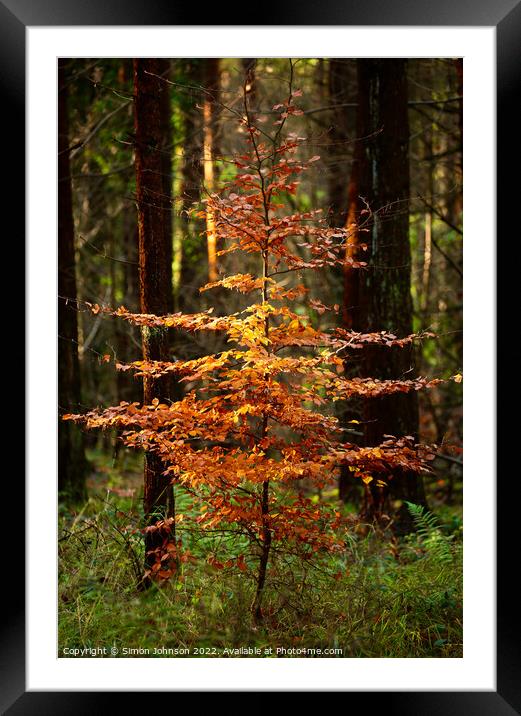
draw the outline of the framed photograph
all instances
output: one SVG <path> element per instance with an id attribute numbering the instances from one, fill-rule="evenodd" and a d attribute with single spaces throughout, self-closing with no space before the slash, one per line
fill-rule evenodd
<path id="1" fill-rule="evenodd" d="M 382 10 L 374 3 L 281 8 L 274 25 L 224 24 L 193 25 L 189 16 L 165 6 L 126 5 L 124 23 L 116 2 L 74 7 L 9 0 L 0 5 L 2 74 L 13 175 L 23 173 L 19 147 L 26 145 L 25 204 L 21 180 L 8 187 L 10 211 L 26 216 L 27 353 L 27 481 L 9 479 L 10 505 L 26 505 L 26 581 L 19 566 L 8 580 L 8 607 L 2 642 L 2 711 L 8 713 L 87 713 L 111 704 L 118 693 L 280 691 L 355 692 L 403 713 L 521 713 L 508 569 L 499 570 L 498 554 L 508 554 L 515 499 L 496 489 L 495 370 L 496 239 L 515 206 L 513 185 L 503 179 L 496 194 L 496 165 L 515 162 L 513 100 L 518 93 L 521 11 L 513 0 L 488 7 L 394 3 Z M 21 562 L 20 508 L 12 526 L 8 561 Z"/>

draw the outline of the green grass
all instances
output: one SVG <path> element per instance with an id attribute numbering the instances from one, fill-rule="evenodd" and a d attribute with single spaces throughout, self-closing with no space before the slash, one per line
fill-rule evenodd
<path id="1" fill-rule="evenodd" d="M 124 647 L 142 651 L 131 655 L 156 657 L 154 648 L 191 650 L 178 656 L 224 656 L 224 649 L 261 648 L 261 656 L 277 656 L 276 648 L 298 649 L 337 648 L 343 657 L 462 657 L 462 561 L 461 522 L 457 509 L 438 514 L 435 537 L 426 530 L 401 541 L 353 522 L 353 530 L 341 555 L 322 557 L 313 565 L 303 565 L 294 558 L 280 555 L 272 562 L 264 600 L 265 620 L 260 627 L 252 622 L 250 608 L 254 592 L 255 559 L 249 558 L 247 572 L 231 569 L 218 570 L 206 563 L 208 553 L 217 553 L 221 559 L 245 552 L 245 546 L 226 539 L 218 543 L 210 536 L 201 537 L 188 531 L 182 533 L 183 542 L 197 558 L 183 564 L 179 578 L 141 592 L 137 588 L 143 555 L 140 533 L 128 529 L 140 521 L 139 497 L 120 497 L 106 490 L 109 481 L 115 489 L 128 483 L 130 472 L 114 473 L 100 460 L 90 486 L 92 496 L 82 510 L 73 514 L 62 508 L 60 519 L 59 656 L 63 656 L 63 648 L 115 647 L 121 657 Z M 188 511 L 190 499 L 180 492 L 177 507 Z M 283 656 L 303 656 L 302 652 L 289 652 Z"/>

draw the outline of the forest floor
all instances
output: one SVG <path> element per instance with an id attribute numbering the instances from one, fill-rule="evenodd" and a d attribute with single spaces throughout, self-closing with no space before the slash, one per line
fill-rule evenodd
<path id="1" fill-rule="evenodd" d="M 73 650 L 106 647 L 109 657 L 313 656 L 364 657 L 462 657 L 462 504 L 433 506 L 437 524 L 428 512 L 417 533 L 398 541 L 391 534 L 353 520 L 353 531 L 341 555 L 318 558 L 314 565 L 304 564 L 287 555 L 273 559 L 264 599 L 264 622 L 259 626 L 252 621 L 250 610 L 254 589 L 254 562 L 245 569 L 217 569 L 207 562 L 208 557 L 225 549 L 233 559 L 233 549 L 244 552 L 244 544 L 216 544 L 214 537 L 182 533 L 197 561 L 183 563 L 179 575 L 165 584 L 141 591 L 137 588 L 143 557 L 142 536 L 127 529 L 140 518 L 141 461 L 124 450 L 116 461 L 104 451 L 89 451 L 92 468 L 88 503 L 73 511 L 60 504 L 59 519 L 59 656 L 80 655 Z M 179 511 L 189 510 L 189 500 L 180 493 L 176 497 Z M 335 493 L 321 498 L 335 500 Z"/>

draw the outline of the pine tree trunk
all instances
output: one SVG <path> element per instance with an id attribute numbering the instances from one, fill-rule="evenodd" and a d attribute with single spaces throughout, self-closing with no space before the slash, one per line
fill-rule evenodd
<path id="1" fill-rule="evenodd" d="M 356 137 L 360 136 L 359 131 L 359 109 L 355 113 L 352 107 L 346 106 L 353 92 L 354 81 L 353 64 L 351 60 L 341 59 L 331 59 L 329 63 L 329 102 L 334 107 L 330 135 L 329 161 L 330 165 L 329 184 L 330 226 L 350 228 L 350 235 L 346 244 L 345 251 L 347 257 L 357 257 L 358 234 L 356 227 L 362 207 L 358 198 L 359 190 L 360 154 L 363 150 L 361 142 L 357 140 L 354 146 L 354 156 L 350 156 L 352 138 L 356 128 Z M 359 315 L 358 282 L 358 270 L 354 270 L 346 263 L 343 268 L 343 273 L 338 275 L 338 280 L 342 282 L 342 326 L 349 330 L 358 330 Z M 338 484 L 340 501 L 358 504 L 360 497 L 360 482 L 346 466 L 341 466 Z M 353 418 L 359 419 L 358 406 L 355 401 L 350 401 L 350 409 L 338 413 L 343 428 L 350 428 L 349 420 Z M 357 366 L 351 356 L 345 363 L 346 376 L 356 374 Z"/>
<path id="2" fill-rule="evenodd" d="M 347 217 L 348 204 L 349 158 L 350 147 L 348 143 L 350 135 L 354 128 L 354 122 L 350 117 L 353 113 L 353 109 L 343 106 L 348 102 L 350 81 L 349 73 L 350 69 L 350 61 L 345 59 L 330 59 L 329 64 L 328 82 L 329 86 L 329 102 L 333 108 L 328 140 L 329 144 L 328 153 L 329 173 L 328 188 L 330 213 L 329 222 L 332 227 L 341 227 L 345 225 Z"/>
<path id="3" fill-rule="evenodd" d="M 361 211 L 366 207 L 360 199 L 361 172 L 364 168 L 362 140 L 358 139 L 355 148 L 347 192 L 347 214 L 345 225 L 349 232 L 346 243 L 345 252 L 346 258 L 360 259 L 359 250 L 360 239 L 358 227 L 361 220 Z M 346 262 L 343 271 L 342 324 L 346 330 L 359 331 L 361 322 L 360 307 L 359 271 Z M 340 470 L 339 483 L 339 499 L 343 502 L 359 503 L 360 487 L 360 481 L 352 474 L 347 466 L 343 465 Z M 358 361 L 350 355 L 343 366 L 347 376 L 358 368 Z M 360 112 L 357 108 L 357 128 L 360 128 Z M 349 427 L 345 420 L 349 418 L 349 413 L 345 413 L 343 427 Z"/>
<path id="4" fill-rule="evenodd" d="M 388 330 L 401 337 L 412 332 L 411 265 L 409 235 L 409 167 L 408 144 L 409 130 L 407 100 L 407 61 L 400 59 L 359 59 L 360 100 L 366 124 L 362 135 L 368 138 L 363 159 L 369 171 L 363 173 L 368 184 L 360 187 L 360 193 L 366 197 L 374 214 L 368 239 L 369 269 L 365 271 L 361 282 L 362 312 L 365 322 L 364 329 L 368 331 Z M 417 393 L 410 393 L 365 400 L 364 409 L 364 440 L 367 445 L 377 445 L 388 435 L 418 437 L 419 415 Z M 387 497 L 425 505 L 425 496 L 422 479 L 414 473 L 396 471 L 386 488 L 378 488 L 375 479 L 367 490 L 365 512 L 368 518 L 379 518 L 385 510 Z M 369 347 L 363 355 L 363 375 L 381 379 L 410 378 L 414 376 L 414 353 L 412 348 Z M 407 532 L 413 527 L 406 508 L 402 503 L 395 521 L 396 531 Z"/>
<path id="5" fill-rule="evenodd" d="M 67 105 L 68 95 L 65 67 L 67 60 L 61 58 L 58 63 L 58 198 L 58 318 L 59 326 L 58 349 L 58 391 L 59 413 L 76 412 L 80 406 L 81 396 L 80 371 L 78 353 L 77 295 L 75 264 L 74 231 L 69 149 L 68 109 Z M 58 434 L 58 489 L 63 497 L 75 502 L 86 498 L 86 479 L 87 464 L 84 447 L 84 434 L 71 423 L 60 420 Z"/>
<path id="6" fill-rule="evenodd" d="M 165 156 L 169 156 L 170 142 L 167 122 L 169 85 L 159 78 L 167 75 L 169 61 L 160 59 L 134 59 L 136 193 L 138 218 L 139 275 L 140 309 L 143 313 L 163 315 L 173 312 L 171 212 L 171 196 L 166 185 L 170 177 L 170 164 L 165 161 Z M 164 467 L 159 457 L 150 451 L 145 457 L 144 480 L 144 514 L 149 525 L 166 515 L 169 508 L 169 495 L 172 491 L 167 478 L 163 475 Z M 169 335 L 167 330 L 146 328 L 142 330 L 143 359 L 166 361 L 170 359 Z M 171 388 L 169 378 L 153 379 L 144 377 L 143 404 L 150 404 L 155 397 L 164 402 L 170 400 Z M 149 532 L 145 538 L 145 548 L 147 553 L 161 545 L 162 537 L 158 532 Z M 148 553 L 145 560 L 146 567 L 155 561 Z"/>

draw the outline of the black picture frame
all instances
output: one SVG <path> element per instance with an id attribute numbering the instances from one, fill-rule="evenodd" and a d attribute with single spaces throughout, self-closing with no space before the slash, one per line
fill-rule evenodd
<path id="1" fill-rule="evenodd" d="M 229 3 L 204 10 L 207 26 L 264 24 L 322 26 L 495 26 L 497 35 L 497 158 L 498 180 L 497 203 L 497 237 L 504 237 L 510 252 L 519 251 L 518 229 L 511 223 L 518 203 L 516 182 L 508 179 L 508 166 L 520 166 L 519 120 L 515 111 L 516 101 L 521 94 L 521 2 L 515 0 L 394 0 L 383 3 L 379 0 L 323 0 L 319 3 L 303 0 L 285 0 L 274 13 L 268 10 L 255 13 L 255 20 L 264 14 L 272 19 L 271 23 L 250 22 L 244 7 Z M 4 0 L 0 5 L 0 83 L 2 98 L 4 176 L 8 176 L 9 184 L 4 190 L 5 205 L 17 220 L 9 233 L 9 246 L 22 252 L 16 266 L 24 262 L 24 217 L 25 31 L 27 26 L 164 25 L 193 25 L 197 12 L 163 0 L 147 3 L 136 0 L 91 0 L 87 3 L 47 0 L 44 4 L 28 0 Z M 364 707 L 383 708 L 386 713 L 462 715 L 490 714 L 496 716 L 521 713 L 520 651 L 514 628 L 519 619 L 518 597 L 514 584 L 515 562 L 509 561 L 509 553 L 517 541 L 514 534 L 519 501 L 514 498 L 516 474 L 511 474 L 508 484 L 498 487 L 497 618 L 497 690 L 493 692 L 350 692 L 345 703 L 353 708 L 355 696 L 363 699 Z M 6 579 L 2 592 L 7 603 L 3 610 L 4 622 L 0 647 L 0 709 L 3 714 L 89 714 L 117 709 L 121 695 L 116 692 L 25 692 L 25 599 L 23 573 L 20 566 L 24 550 L 20 516 L 24 498 L 24 484 L 18 471 L 3 483 L 9 493 L 4 504 L 17 506 L 9 511 L 14 523 L 4 529 L 4 564 Z M 498 436 L 497 455 L 503 454 L 514 441 L 513 427 L 505 424 Z M 10 348 L 10 359 L 21 365 L 25 343 L 23 336 Z M 502 322 L 498 325 L 499 357 L 506 353 L 508 346 L 500 328 L 504 324 L 507 304 L 503 301 Z M 145 692 L 132 694 L 134 709 L 150 707 L 151 696 Z M 17 299 L 16 311 L 20 316 L 20 304 Z M 9 541 L 17 548 L 6 547 Z"/>

